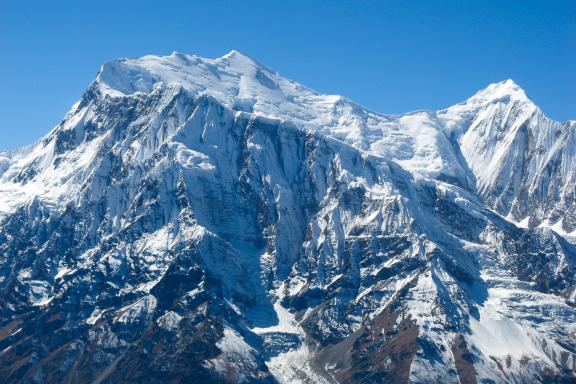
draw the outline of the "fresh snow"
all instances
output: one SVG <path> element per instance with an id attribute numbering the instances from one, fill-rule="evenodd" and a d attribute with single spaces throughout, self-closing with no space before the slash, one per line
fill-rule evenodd
<path id="1" fill-rule="evenodd" d="M 48 229 L 67 207 L 82 207 L 106 218 L 101 241 L 121 239 L 103 253 L 91 244 L 71 261 L 58 260 L 47 267 L 46 280 L 39 280 L 36 266 L 27 265 L 13 273 L 29 305 L 41 310 L 58 302 L 58 289 L 72 289 L 79 270 L 107 274 L 107 284 L 121 295 L 134 294 L 134 300 L 112 309 L 96 307 L 81 320 L 92 326 L 111 320 L 115 327 L 138 328 L 133 325 L 150 320 L 166 332 L 178 333 L 186 313 L 180 309 L 165 311 L 151 292 L 165 276 L 183 246 L 199 251 L 197 263 L 222 285 L 222 308 L 241 319 L 241 325 L 223 322 L 223 336 L 216 345 L 222 353 L 205 364 L 225 376 L 232 366 L 238 374 L 259 369 L 257 355 L 264 356 L 244 336 L 246 330 L 253 338 L 287 334 L 302 343 L 267 359 L 266 365 L 278 381 L 288 383 L 321 383 L 326 381 L 310 364 L 315 352 L 295 314 L 281 305 L 282 300 L 316 288 L 334 294 L 335 302 L 341 299 L 338 284 L 349 279 L 359 284 L 345 323 L 349 335 L 394 304 L 404 294 L 403 315 L 409 315 L 439 351 L 436 360 L 417 353 L 410 369 L 412 381 L 458 382 L 454 371 L 446 372 L 446 362 L 453 363 L 452 337 L 437 331 L 441 326 L 460 331 L 477 359 L 477 377 L 502 380 L 492 360 L 529 357 L 550 366 L 559 366 L 555 358 L 569 352 L 554 338 L 576 333 L 570 301 L 574 304 L 576 293 L 568 280 L 563 296 L 535 291 L 534 282 L 519 280 L 504 263 L 506 255 L 499 238 L 512 222 L 522 234 L 536 218 L 542 238 L 555 240 L 551 231 L 572 241 L 568 218 L 574 207 L 570 202 L 576 158 L 575 123 L 563 124 L 547 119 L 513 80 L 493 84 L 462 103 L 440 111 L 420 111 L 397 116 L 374 113 L 338 95 L 323 95 L 287 79 L 235 50 L 215 60 L 179 54 L 115 60 L 103 65 L 90 90 L 99 93 L 94 102 L 76 102 L 64 121 L 44 139 L 24 149 L 0 153 L 0 224 L 19 209 Z M 139 114 L 128 126 L 116 127 L 114 119 L 97 109 L 99 103 L 145 100 L 155 101 L 153 110 Z M 365 251 L 346 247 L 385 244 L 389 236 L 410 243 L 411 248 L 388 258 L 386 244 L 374 255 L 382 260 L 349 269 Z M 251 203 L 258 200 L 258 221 L 275 223 L 263 230 L 266 246 L 256 245 L 253 222 L 232 201 L 240 199 L 239 188 Z M 134 238 L 117 236 L 132 225 L 144 227 L 139 198 L 157 223 Z M 318 144 L 302 166 L 292 159 L 301 141 L 291 139 L 293 135 Z M 571 263 L 570 254 L 558 254 L 546 264 L 557 275 Z M 445 264 L 452 256 L 460 274 L 475 281 L 469 284 L 459 281 Z M 205 280 L 180 299 L 194 301 L 204 289 Z M 244 143 L 239 143 L 235 123 L 248 120 Z M 317 201 L 317 210 L 305 217 L 303 197 Z M 130 173 L 124 184 L 115 182 L 114 166 Z M 332 319 L 320 318 L 320 332 L 339 332 L 330 328 Z M 126 272 L 137 263 L 138 277 L 128 282 Z M 298 315 L 304 320 L 319 308 L 311 305 Z M 262 122 L 285 130 L 279 133 L 258 128 Z M 559 209 L 550 223 L 548 208 L 552 202 Z M 298 184 L 302 175 L 310 176 L 312 186 Z M 142 187 L 142 182 L 160 183 L 159 189 Z M 306 239 L 298 238 L 301 224 L 306 225 Z M 265 276 L 271 282 L 276 289 L 263 288 Z M 258 319 L 258 315 L 278 320 L 273 324 Z M 403 270 L 414 261 L 423 263 L 416 268 Z M 299 270 L 300 262 L 316 263 Z M 208 103 L 191 110 L 196 101 Z M 449 223 L 440 220 L 451 214 Z M 181 193 L 185 202 L 176 201 Z"/>
<path id="2" fill-rule="evenodd" d="M 329 383 L 325 378 L 317 374 L 310 366 L 310 362 L 312 355 L 306 343 L 302 342 L 301 347 L 289 350 L 271 358 L 266 364 L 271 372 L 278 381 L 283 384 L 306 384 L 310 383 L 325 384 Z M 276 333 L 285 333 L 298 335 L 301 341 L 304 341 L 306 336 L 304 331 L 295 319 L 293 314 L 283 307 L 280 303 L 282 299 L 284 287 L 275 291 L 278 298 L 274 305 L 274 309 L 278 319 L 278 323 L 269 327 L 257 327 L 250 329 L 255 333 L 261 335 Z"/>

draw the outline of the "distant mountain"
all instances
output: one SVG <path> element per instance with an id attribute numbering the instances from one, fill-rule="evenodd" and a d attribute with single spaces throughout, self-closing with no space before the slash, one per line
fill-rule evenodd
<path id="1" fill-rule="evenodd" d="M 34 145 L 11 152 L 0 152 L 0 383 L 180 383 L 576 383 L 576 122 L 558 123 L 547 118 L 512 79 L 491 85 L 464 102 L 440 111 L 422 111 L 396 116 L 374 113 L 343 97 L 320 94 L 284 77 L 235 50 L 220 58 L 208 59 L 180 54 L 116 60 L 103 65 L 95 81 L 57 127 Z"/>

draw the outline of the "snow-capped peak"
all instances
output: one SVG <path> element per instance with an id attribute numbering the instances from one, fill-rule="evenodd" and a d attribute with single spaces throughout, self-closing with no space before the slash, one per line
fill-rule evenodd
<path id="1" fill-rule="evenodd" d="M 508 79 L 497 83 L 494 83 L 476 93 L 474 96 L 469 99 L 482 103 L 500 101 L 530 101 L 524 90 L 512 79 Z"/>
<path id="2" fill-rule="evenodd" d="M 319 94 L 295 82 L 286 79 L 246 55 L 234 50 L 221 57 L 214 59 L 209 59 L 175 52 L 167 56 L 158 56 L 150 55 L 142 57 L 113 60 L 103 65 L 96 80 L 96 84 L 104 94 L 119 97 L 140 93 L 150 93 L 157 87 L 174 86 L 181 87 L 197 96 L 205 94 L 213 97 L 228 107 L 235 109 L 246 110 L 266 116 L 289 120 L 301 124 L 330 112 L 335 99 L 333 96 Z"/>
<path id="3" fill-rule="evenodd" d="M 567 234 L 576 234 L 575 198 L 576 136 L 573 126 L 546 119 L 512 80 L 491 85 L 463 103 L 443 111 L 421 111 L 393 117 L 371 112 L 340 96 L 322 95 L 285 78 L 234 50 L 220 58 L 208 59 L 177 53 L 116 60 L 105 64 L 89 90 L 50 134 L 28 148 L 0 155 L 0 303 L 0 375 L 7 384 L 33 380 L 130 382 L 136 377 L 166 378 L 166 366 L 173 381 L 226 382 L 347 382 L 553 382 L 576 375 L 575 316 L 575 246 Z M 147 345 L 159 346 L 142 354 Z"/>
<path id="4" fill-rule="evenodd" d="M 245 62 L 257 63 L 258 62 L 251 57 L 237 50 L 231 50 L 226 54 L 216 60 L 241 60 Z"/>
<path id="5" fill-rule="evenodd" d="M 175 84 L 192 91 L 201 92 L 209 91 L 216 97 L 225 101 L 231 97 L 238 96 L 242 78 L 249 78 L 263 82 L 269 88 L 273 88 L 275 80 L 268 77 L 280 77 L 272 71 L 257 62 L 248 56 L 234 50 L 219 58 L 211 59 L 175 52 L 166 56 L 149 55 L 137 58 L 126 58 L 113 60 L 104 64 L 97 77 L 96 81 L 103 91 L 114 96 L 130 95 L 139 92 L 150 93 L 156 84 L 162 83 L 166 85 Z"/>
<path id="6" fill-rule="evenodd" d="M 449 137 L 455 131 L 459 137 L 468 130 L 473 120 L 487 118 L 515 105 L 526 116 L 530 116 L 538 109 L 527 97 L 524 91 L 513 80 L 506 80 L 489 86 L 465 101 L 443 111 L 411 113 L 400 116 L 390 116 L 372 112 L 341 96 L 321 94 L 282 76 L 239 51 L 233 50 L 222 56 L 212 59 L 175 52 L 167 56 L 149 56 L 114 60 L 103 65 L 95 83 L 102 93 L 115 97 L 124 97 L 140 93 L 147 94 L 170 87 L 177 87 L 196 97 L 207 94 L 229 109 L 250 113 L 260 116 L 286 121 L 308 130 L 322 133 L 363 150 L 394 160 L 415 175 L 434 178 L 440 175 L 463 185 L 469 184 L 469 177 L 456 159 Z"/>
<path id="7" fill-rule="evenodd" d="M 529 98 L 523 89 L 512 79 L 508 79 L 497 83 L 493 83 L 482 89 L 472 96 L 464 101 L 449 108 L 445 111 L 457 112 L 459 114 L 467 112 L 475 112 L 490 105 L 501 104 L 509 104 L 516 103 L 537 108 Z"/>
<path id="8" fill-rule="evenodd" d="M 471 97 L 462 102 L 443 110 L 438 111 L 438 117 L 443 120 L 448 131 L 456 130 L 460 132 L 468 126 L 471 118 L 475 118 L 480 113 L 484 110 L 488 116 L 501 108 L 512 108 L 514 105 L 521 109 L 525 115 L 529 116 L 540 110 L 528 97 L 523 89 L 513 79 L 508 79 L 497 83 L 493 83 L 482 89 Z"/>

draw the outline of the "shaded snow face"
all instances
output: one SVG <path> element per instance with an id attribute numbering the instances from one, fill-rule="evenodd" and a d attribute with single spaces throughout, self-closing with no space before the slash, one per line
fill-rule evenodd
<path id="1" fill-rule="evenodd" d="M 574 317 L 576 249 L 570 236 L 573 123 L 561 124 L 549 121 L 511 80 L 493 85 L 462 103 L 443 111 L 387 116 L 371 112 L 341 97 L 321 95 L 281 76 L 237 51 L 215 60 L 177 54 L 118 60 L 103 65 L 97 79 L 60 125 L 41 141 L 21 150 L 0 154 L 0 303 L 0 375 L 7 382 L 97 380 L 101 381 L 292 382 L 547 382 L 575 375 Z"/>

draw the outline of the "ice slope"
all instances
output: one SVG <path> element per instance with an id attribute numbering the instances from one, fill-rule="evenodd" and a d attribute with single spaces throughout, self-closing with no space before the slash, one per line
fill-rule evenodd
<path id="1" fill-rule="evenodd" d="M 572 121 L 561 123 L 551 120 L 530 100 L 522 89 L 510 79 L 488 87 L 462 103 L 438 112 L 446 128 L 458 142 L 460 150 L 475 178 L 479 194 L 491 208 L 517 222 L 527 220 L 531 227 L 556 225 L 561 232 L 568 233 L 576 230 L 574 216 L 575 167 L 576 163 L 575 141 L 576 123 Z"/>
<path id="2" fill-rule="evenodd" d="M 232 51 L 221 58 L 208 59 L 176 53 L 169 56 L 147 56 L 136 59 L 123 59 L 104 64 L 97 78 L 97 82 L 105 92 L 114 95 L 127 95 L 150 92 L 154 87 L 163 84 L 176 84 L 190 91 L 195 95 L 208 94 L 232 109 L 245 111 L 264 116 L 285 120 L 302 127 L 318 131 L 372 153 L 402 160 L 404 165 L 420 173 L 437 175 L 443 173 L 451 177 L 464 177 L 458 169 L 450 143 L 430 112 L 420 112 L 399 116 L 387 116 L 370 111 L 341 96 L 320 94 L 284 77 L 237 51 Z"/>
<path id="3" fill-rule="evenodd" d="M 576 367 L 574 300 L 576 249 L 571 238 L 538 224 L 553 206 L 569 232 L 574 123 L 558 124 L 547 119 L 511 80 L 492 85 L 466 101 L 443 111 L 390 116 L 370 112 L 343 97 L 321 95 L 283 77 L 235 50 L 216 60 L 178 54 L 106 62 L 92 85 L 56 129 L 32 146 L 0 155 L 0 354 L 0 376 L 4 382 L 44 381 L 147 382 L 183 381 L 210 382 L 546 382 L 573 378 Z M 530 202 L 537 208 L 525 229 L 515 225 Z M 563 186 L 561 195 L 546 186 Z"/>
<path id="4" fill-rule="evenodd" d="M 312 131 L 319 132 L 375 154 L 394 159 L 417 175 L 456 179 L 465 184 L 467 176 L 460 166 L 451 144 L 431 112 L 419 112 L 402 116 L 386 116 L 369 111 L 341 96 L 319 94 L 297 83 L 283 78 L 276 73 L 236 50 L 220 58 L 208 59 L 176 53 L 169 56 L 147 56 L 135 59 L 122 59 L 109 62 L 103 65 L 92 88 L 105 95 L 117 97 L 140 97 L 156 89 L 171 88 L 183 88 L 195 97 L 202 95 L 212 96 L 228 108 L 286 121 Z M 0 170 L 5 170 L 10 163 L 10 172 L 1 175 L 0 188 L 6 196 L 10 196 L 5 206 L 0 206 L 0 215 L 11 210 L 16 206 L 31 197 L 30 190 L 46 189 L 42 194 L 54 202 L 66 187 L 59 179 L 78 173 L 77 169 L 60 169 L 55 175 L 43 169 L 53 156 L 54 148 L 38 143 L 15 153 L 3 155 Z M 59 130 L 65 131 L 92 118 L 90 110 L 82 109 L 80 105 L 75 105 Z M 36 169 L 42 169 L 43 178 L 35 178 L 36 184 L 29 184 L 26 189 L 9 181 L 18 179 L 14 174 L 32 166 Z M 76 147 L 75 152 L 65 155 L 79 157 L 72 167 L 80 167 L 91 162 L 91 149 Z M 83 141 L 84 145 L 96 146 L 99 144 Z"/>
<path id="5" fill-rule="evenodd" d="M 149 56 L 137 59 L 125 59 L 108 63 L 103 66 L 97 80 L 104 90 L 113 94 L 133 94 L 139 92 L 147 92 L 160 84 L 178 84 L 197 95 L 209 94 L 231 108 L 288 121 L 314 131 L 318 131 L 359 148 L 395 160 L 417 177 L 429 177 L 449 181 L 470 188 L 477 187 L 479 194 L 492 208 L 518 222 L 530 216 L 532 226 L 543 224 L 555 225 L 566 232 L 576 231 L 576 219 L 573 214 L 575 177 L 574 172 L 574 122 L 560 123 L 549 120 L 512 79 L 488 86 L 466 101 L 442 111 L 423 111 L 397 116 L 383 115 L 369 111 L 341 96 L 319 94 L 297 83 L 284 79 L 278 74 L 239 52 L 233 51 L 223 57 L 212 60 L 175 53 L 167 57 Z M 532 206 L 538 206 L 537 211 L 529 215 Z"/>

